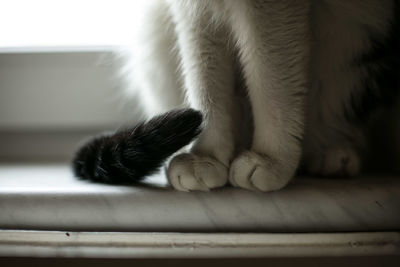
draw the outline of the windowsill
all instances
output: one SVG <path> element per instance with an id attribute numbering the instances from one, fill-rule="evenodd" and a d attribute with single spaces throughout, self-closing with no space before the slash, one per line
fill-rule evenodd
<path id="1" fill-rule="evenodd" d="M 382 233 L 376 232 L 372 233 L 308 234 L 246 233 L 242 234 L 238 233 L 219 234 L 209 233 L 140 233 L 106 232 L 68 232 L 46 231 L 24 231 L 0 230 L 0 256 L 25 257 L 58 257 L 100 258 L 104 259 L 111 258 L 184 258 L 188 259 L 193 258 L 258 258 L 331 257 L 392 256 L 399 255 L 400 233 L 390 232 Z"/>
<path id="2" fill-rule="evenodd" d="M 396 177 L 369 177 L 347 180 L 298 178 L 283 190 L 271 193 L 259 193 L 227 187 L 209 192 L 184 193 L 175 191 L 168 187 L 162 174 L 156 175 L 147 180 L 147 186 L 111 186 L 80 181 L 73 177 L 68 165 L 60 164 L 4 164 L 0 164 L 0 256 L 17 257 L 52 257 L 127 258 L 195 258 L 210 257 L 214 258 L 291 257 L 384 256 L 400 254 L 400 212 L 400 179 Z"/>
<path id="3" fill-rule="evenodd" d="M 228 187 L 208 192 L 197 192 L 187 193 L 175 191 L 165 186 L 165 178 L 162 174 L 154 176 L 147 186 L 111 186 L 80 181 L 74 178 L 68 165 L 46 164 L 27 165 L 14 164 L 0 166 L 0 229 L 39 230 L 92 231 L 174 232 L 280 232 L 287 233 L 310 232 L 388 231 L 399 230 L 400 220 L 400 181 L 399 177 L 366 177 L 354 179 L 331 179 L 297 178 L 286 188 L 278 192 L 266 193 L 254 192 Z"/>

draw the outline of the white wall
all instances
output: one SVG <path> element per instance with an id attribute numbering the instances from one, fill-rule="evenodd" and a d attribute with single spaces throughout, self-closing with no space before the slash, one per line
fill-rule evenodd
<path id="1" fill-rule="evenodd" d="M 122 95 L 117 77 L 117 67 L 111 53 L 89 52 L 72 52 L 68 53 L 16 53 L 0 54 L 0 130 L 45 130 L 103 128 L 113 128 L 125 122 L 134 121 L 135 116 L 134 111 Z"/>
<path id="2" fill-rule="evenodd" d="M 124 124 L 135 124 L 138 116 L 133 99 L 128 99 L 122 95 L 120 81 L 117 76 L 118 70 L 117 62 L 110 52 L 35 52 L 27 53 L 22 51 L 18 53 L 0 53 L 0 161 L 69 161 L 77 147 L 88 137 L 106 130 L 113 130 Z"/>

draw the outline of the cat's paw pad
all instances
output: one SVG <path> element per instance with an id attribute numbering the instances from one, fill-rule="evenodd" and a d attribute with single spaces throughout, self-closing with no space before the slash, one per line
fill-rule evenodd
<path id="1" fill-rule="evenodd" d="M 228 168 L 217 160 L 210 157 L 199 156 L 191 153 L 185 153 L 175 156 L 171 161 L 168 170 L 168 177 L 171 184 L 174 188 L 180 191 L 194 191 L 192 190 L 208 191 L 213 188 L 224 186 L 227 182 L 228 178 Z"/>
<path id="2" fill-rule="evenodd" d="M 330 176 L 349 177 L 358 175 L 360 171 L 360 159 L 358 153 L 354 149 L 348 148 L 337 148 L 326 151 L 328 152 L 325 155 L 320 173 L 324 176 Z"/>
<path id="3" fill-rule="evenodd" d="M 251 151 L 246 151 L 236 158 L 231 165 L 229 180 L 232 185 L 237 187 L 241 187 L 246 189 L 266 192 L 278 190 L 284 187 L 289 181 L 291 177 L 282 177 L 279 173 L 279 166 L 266 157 Z"/>

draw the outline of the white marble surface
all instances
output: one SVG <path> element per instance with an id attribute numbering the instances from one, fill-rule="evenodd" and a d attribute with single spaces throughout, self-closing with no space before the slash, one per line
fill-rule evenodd
<path id="1" fill-rule="evenodd" d="M 400 232 L 367 232 L 345 233 L 213 233 L 148 233 L 112 232 L 76 232 L 40 231 L 0 230 L 0 257 L 43 257 L 116 258 L 207 258 L 253 258 L 328 257 L 365 256 L 400 256 Z"/>
<path id="2" fill-rule="evenodd" d="M 174 191 L 165 186 L 162 174 L 153 178 L 157 186 L 138 187 L 97 185 L 75 180 L 66 165 L 0 165 L 0 229 L 35 229 L 77 231 L 88 230 L 106 231 L 167 232 L 307 232 L 372 231 L 400 230 L 400 177 L 364 177 L 350 180 L 298 178 L 282 191 L 270 193 L 260 193 L 231 188 L 224 188 L 207 193 L 203 192 L 187 193 Z"/>

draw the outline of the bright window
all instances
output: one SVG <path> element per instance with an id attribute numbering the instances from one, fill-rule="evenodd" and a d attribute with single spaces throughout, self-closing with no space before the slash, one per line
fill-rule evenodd
<path id="1" fill-rule="evenodd" d="M 131 30 L 136 21 L 139 14 L 138 8 L 133 7 L 138 5 L 138 1 L 120 0 L 0 0 L 0 49 L 3 51 L 27 48 L 87 47 L 94 46 L 104 46 L 127 45 L 132 42 Z"/>

